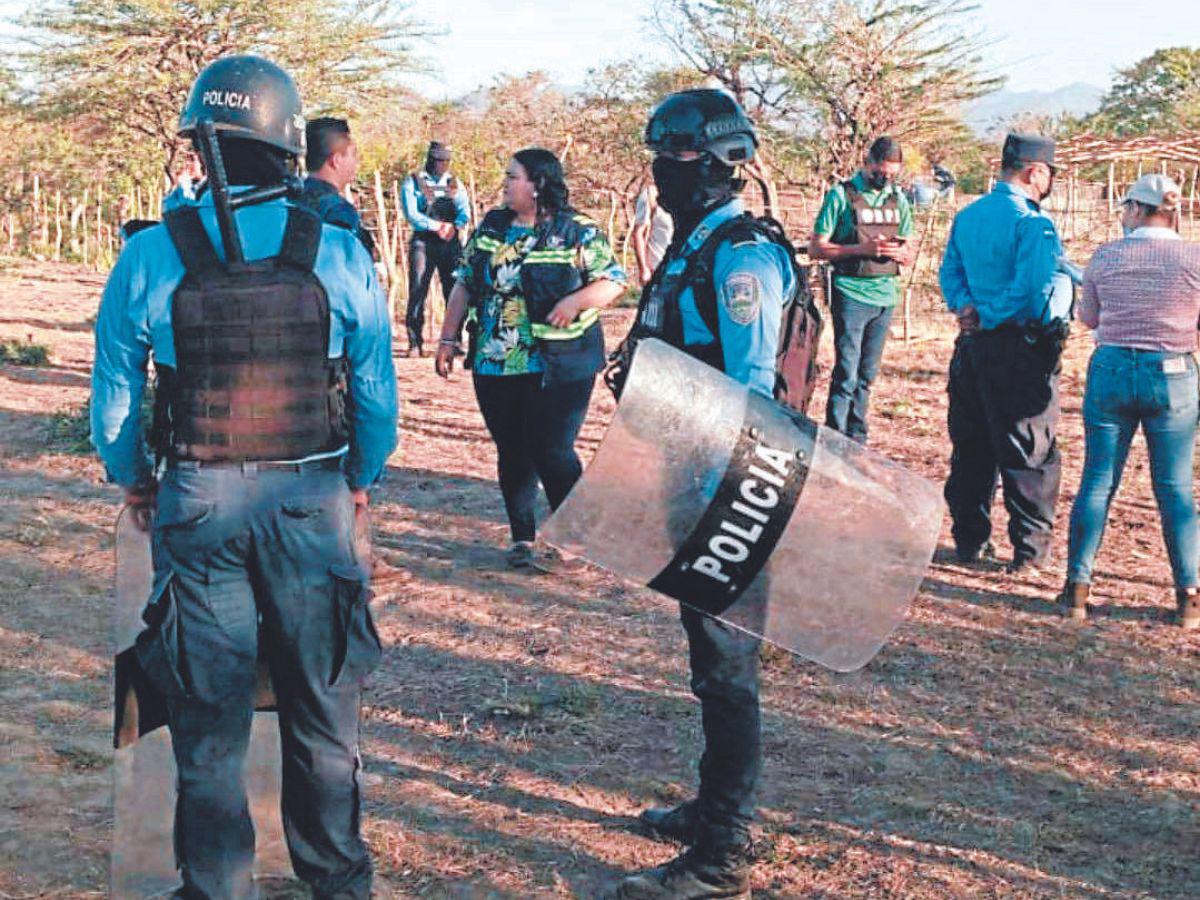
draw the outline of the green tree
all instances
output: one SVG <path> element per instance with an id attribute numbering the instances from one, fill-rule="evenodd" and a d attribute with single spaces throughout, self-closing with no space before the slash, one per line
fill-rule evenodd
<path id="1" fill-rule="evenodd" d="M 1200 48 L 1190 47 L 1162 48 L 1126 69 L 1120 70 L 1098 111 L 1087 120 L 1087 125 L 1099 132 L 1121 136 L 1131 136 L 1152 133 L 1169 133 L 1183 129 L 1200 128 Z"/>
<path id="2" fill-rule="evenodd" d="M 395 90 L 398 77 L 417 68 L 411 48 L 426 33 L 407 17 L 407 5 L 399 0 L 54 0 L 31 10 L 22 21 L 34 45 L 21 61 L 39 85 L 38 104 L 47 116 L 70 121 L 93 136 L 92 149 L 100 142 L 110 147 L 149 146 L 170 169 L 180 145 L 175 134 L 179 111 L 195 75 L 215 58 L 235 52 L 257 52 L 278 61 L 295 76 L 309 109 L 361 110 Z"/>

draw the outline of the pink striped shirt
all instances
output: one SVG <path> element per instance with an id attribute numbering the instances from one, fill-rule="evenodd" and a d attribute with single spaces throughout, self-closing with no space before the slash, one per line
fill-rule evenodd
<path id="1" fill-rule="evenodd" d="M 1159 229 L 1140 229 L 1130 237 L 1102 245 L 1094 254 L 1084 274 L 1083 288 L 1076 316 L 1087 327 L 1095 329 L 1097 344 L 1163 351 L 1189 353 L 1197 350 L 1197 330 L 1200 325 L 1200 244 L 1170 238 Z"/>

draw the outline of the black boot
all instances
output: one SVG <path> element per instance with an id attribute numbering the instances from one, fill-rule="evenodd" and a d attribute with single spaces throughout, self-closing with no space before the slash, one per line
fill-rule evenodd
<path id="1" fill-rule="evenodd" d="M 653 837 L 671 840 L 690 846 L 696 842 L 698 823 L 697 800 L 691 800 L 670 808 L 653 808 L 642 811 L 638 820 Z"/>
<path id="2" fill-rule="evenodd" d="M 662 866 L 626 877 L 603 895 L 608 900 L 749 900 L 751 893 L 749 874 L 750 851 L 748 844 L 716 851 L 696 846 Z"/>
<path id="3" fill-rule="evenodd" d="M 1058 598 L 1060 609 L 1064 617 L 1079 620 L 1085 620 L 1087 616 L 1090 585 L 1085 583 L 1074 582 L 1068 579 L 1065 583 L 1064 587 Z"/>

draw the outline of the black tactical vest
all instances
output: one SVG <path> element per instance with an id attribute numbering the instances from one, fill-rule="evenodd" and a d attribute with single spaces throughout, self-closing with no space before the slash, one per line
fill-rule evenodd
<path id="1" fill-rule="evenodd" d="M 168 458 L 218 462 L 295 459 L 344 446 L 347 438 L 345 415 L 346 371 L 344 361 L 328 359 L 330 313 L 327 295 L 313 272 L 321 235 L 321 220 L 309 210 L 291 207 L 279 256 L 234 266 L 220 261 L 193 206 L 168 212 L 163 220 L 187 272 L 173 295 L 171 309 L 176 358 L 175 368 L 160 366 L 154 428 L 157 451 Z"/>
<path id="2" fill-rule="evenodd" d="M 612 364 L 605 374 L 605 382 L 618 398 L 639 340 L 650 337 L 661 339 L 722 372 L 725 367 L 713 270 L 717 250 L 725 241 L 735 244 L 763 238 L 783 248 L 792 264 L 797 293 L 784 307 L 776 356 L 776 375 L 773 393 L 776 400 L 802 413 L 806 412 L 817 379 L 817 349 L 823 322 L 809 283 L 809 272 L 797 265 L 796 252 L 781 225 L 773 219 L 745 214 L 725 221 L 703 237 L 701 245 L 688 256 L 684 268 L 668 276 L 667 270 L 674 257 L 669 250 L 642 293 L 635 322 L 626 338 L 609 359 Z M 685 343 L 680 298 L 690 286 L 699 315 L 714 339 L 709 344 Z"/>
<path id="3" fill-rule="evenodd" d="M 883 237 L 895 238 L 899 235 L 900 215 L 899 199 L 896 190 L 890 191 L 883 204 L 876 207 L 870 206 L 863 195 L 850 180 L 842 183 L 846 196 L 856 233 L 848 243 L 862 243 L 868 240 Z M 835 272 L 840 275 L 859 277 L 895 276 L 899 274 L 899 264 L 894 260 L 883 258 L 860 258 L 842 259 L 833 264 Z"/>
<path id="4" fill-rule="evenodd" d="M 565 209 L 546 221 L 539 223 L 535 230 L 535 240 L 521 268 L 521 290 L 530 320 L 535 323 L 544 323 L 545 318 L 562 298 L 583 286 L 583 278 L 575 258 L 585 230 L 596 225 L 580 214 Z M 496 209 L 487 213 L 476 232 L 475 251 L 470 261 L 473 297 L 482 297 L 489 290 L 483 280 L 491 255 L 497 246 L 504 243 L 507 231 L 515 219 L 515 213 L 507 209 Z"/>
<path id="5" fill-rule="evenodd" d="M 418 173 L 414 173 L 411 177 L 415 188 L 423 195 L 426 201 L 426 210 L 429 217 L 442 222 L 454 223 L 459 213 L 455 201 L 458 191 L 458 180 L 453 176 L 449 176 L 445 186 L 436 187 Z"/>

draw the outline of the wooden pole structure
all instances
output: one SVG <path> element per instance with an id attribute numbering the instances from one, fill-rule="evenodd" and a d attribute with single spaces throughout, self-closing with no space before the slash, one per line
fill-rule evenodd
<path id="1" fill-rule="evenodd" d="M 395 323 L 395 297 L 396 289 L 395 266 L 391 244 L 391 237 L 388 227 L 388 212 L 379 171 L 374 172 L 374 187 L 377 210 L 377 221 L 381 255 L 384 261 L 389 283 L 387 295 L 389 322 Z"/>
<path id="2" fill-rule="evenodd" d="M 408 278 L 408 242 L 405 232 L 407 221 L 403 215 L 402 200 L 398 182 L 393 181 L 393 208 L 396 225 L 395 232 L 397 236 L 393 249 L 396 260 L 397 278 L 401 285 L 401 289 L 407 299 L 411 287 Z"/>

